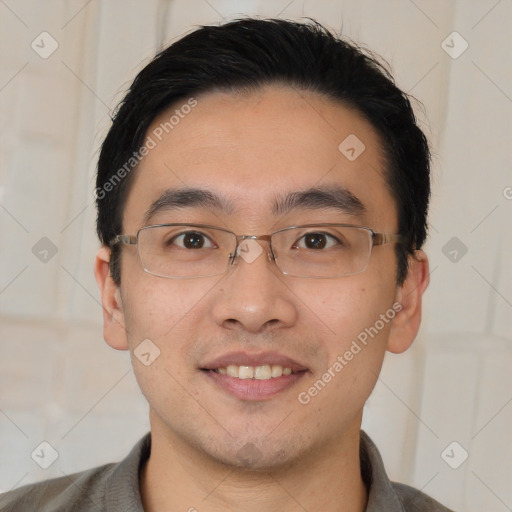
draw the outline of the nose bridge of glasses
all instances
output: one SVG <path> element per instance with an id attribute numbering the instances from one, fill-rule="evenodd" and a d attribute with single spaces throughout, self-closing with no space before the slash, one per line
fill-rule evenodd
<path id="1" fill-rule="evenodd" d="M 270 243 L 271 241 L 271 235 L 237 235 L 237 240 L 239 241 L 248 240 L 246 239 L 259 240 L 266 241 Z"/>
<path id="2" fill-rule="evenodd" d="M 231 263 L 234 263 L 237 258 L 240 254 L 246 262 L 251 262 L 255 259 L 247 253 L 251 251 L 253 255 L 258 251 L 255 252 L 247 243 L 244 247 L 244 242 L 248 240 L 252 240 L 257 243 L 260 241 L 268 242 L 267 257 L 269 261 L 275 261 L 275 257 L 272 245 L 271 244 L 271 235 L 236 235 L 237 243 L 236 249 L 232 255 L 230 259 Z M 260 244 L 259 244 L 262 250 L 266 250 Z M 247 257 L 244 256 L 244 253 L 247 254 Z"/>

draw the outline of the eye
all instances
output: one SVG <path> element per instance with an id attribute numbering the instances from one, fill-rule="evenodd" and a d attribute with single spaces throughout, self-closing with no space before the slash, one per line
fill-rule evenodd
<path id="1" fill-rule="evenodd" d="M 214 248 L 215 246 L 209 238 L 205 235 L 201 233 L 197 232 L 189 231 L 176 236 L 169 240 L 167 243 L 168 247 L 172 244 L 187 249 L 195 249 L 210 248 Z"/>
<path id="2" fill-rule="evenodd" d="M 338 239 L 330 234 L 318 232 L 311 232 L 304 235 L 294 244 L 293 248 L 298 248 L 318 250 L 329 248 L 334 246 L 340 243 Z"/>

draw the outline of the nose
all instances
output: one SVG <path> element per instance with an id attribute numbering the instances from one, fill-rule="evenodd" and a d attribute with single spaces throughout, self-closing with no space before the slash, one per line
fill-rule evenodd
<path id="1" fill-rule="evenodd" d="M 233 265 L 229 269 L 216 293 L 212 312 L 214 320 L 218 325 L 226 328 L 243 330 L 253 333 L 258 333 L 267 330 L 275 330 L 293 325 L 297 318 L 297 307 L 294 301 L 295 296 L 285 282 L 286 276 L 280 274 L 274 263 L 268 242 L 251 239 L 246 239 L 239 244 Z"/>

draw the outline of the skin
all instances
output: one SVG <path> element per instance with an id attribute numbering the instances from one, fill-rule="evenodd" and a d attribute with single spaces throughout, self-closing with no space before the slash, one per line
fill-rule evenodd
<path id="1" fill-rule="evenodd" d="M 375 384 L 386 350 L 396 353 L 404 352 L 413 342 L 420 324 L 422 295 L 428 284 L 428 260 L 421 250 L 412 257 L 404 285 L 397 286 L 394 244 L 375 247 L 367 270 L 361 274 L 333 279 L 308 279 L 283 276 L 265 256 L 268 245 L 262 241 L 263 255 L 250 264 L 241 259 L 225 275 L 189 280 L 164 279 L 143 272 L 135 247 L 122 247 L 121 284 L 118 288 L 108 273 L 109 249 L 100 248 L 94 266 L 104 309 L 104 336 L 110 347 L 131 351 L 135 375 L 149 403 L 153 451 L 142 472 L 141 489 L 145 510 L 238 510 L 242 502 L 244 510 L 291 511 L 301 510 L 360 511 L 366 508 L 367 492 L 360 475 L 359 436 L 363 407 Z M 197 97 L 198 105 L 141 161 L 128 195 L 123 218 L 123 233 L 133 235 L 144 225 L 143 218 L 151 203 L 166 189 L 185 186 L 206 188 L 233 201 L 236 209 L 229 213 L 199 207 L 158 214 L 151 223 L 180 222 L 214 224 L 240 234 L 266 234 L 286 226 L 316 222 L 334 222 L 360 224 L 382 233 L 397 233 L 397 211 L 386 182 L 380 140 L 372 126 L 355 111 L 316 94 L 274 84 L 250 93 L 208 93 Z M 268 400 L 250 401 L 237 399 L 212 383 L 198 368 L 207 361 L 232 350 L 259 352 L 274 349 L 306 366 L 308 371 L 297 384 Z M 328 184 L 343 185 L 366 206 L 366 215 L 356 218 L 330 208 L 298 210 L 276 217 L 269 208 L 276 195 Z M 297 400 L 298 394 L 308 389 L 365 328 L 373 325 L 397 300 L 403 308 L 307 406 Z M 162 351 L 150 366 L 143 366 L 132 354 L 140 342 L 149 338 Z M 340 153 L 337 146 L 350 134 L 356 134 L 367 148 L 352 162 Z M 257 450 L 251 464 L 240 458 L 239 451 L 250 444 Z M 156 118 L 149 132 L 170 116 L 168 112 Z"/>

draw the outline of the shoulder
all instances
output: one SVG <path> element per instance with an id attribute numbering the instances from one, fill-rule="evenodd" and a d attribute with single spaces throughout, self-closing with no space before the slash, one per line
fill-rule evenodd
<path id="1" fill-rule="evenodd" d="M 452 510 L 447 508 L 429 496 L 414 488 L 404 484 L 392 482 L 392 485 L 406 512 L 453 512 Z"/>
<path id="2" fill-rule="evenodd" d="M 94 512 L 103 510 L 105 488 L 115 464 L 109 464 L 85 471 L 24 486 L 0 495 L 0 512 L 15 512 L 33 510 L 40 512 L 62 512 L 72 510 L 78 512 Z"/>
<path id="3" fill-rule="evenodd" d="M 28 511 L 47 512 L 84 512 L 143 511 L 139 488 L 139 471 L 149 456 L 151 445 L 151 436 L 149 432 L 135 445 L 126 458 L 117 463 L 111 463 L 81 472 L 21 487 L 10 492 L 0 495 L 0 512 L 24 512 Z"/>
<path id="4" fill-rule="evenodd" d="M 376 446 L 365 432 L 361 430 L 360 458 L 362 475 L 369 492 L 367 512 L 380 512 L 381 510 L 401 512 L 454 512 L 420 491 L 407 485 L 390 481 L 388 477 L 380 454 Z"/>

